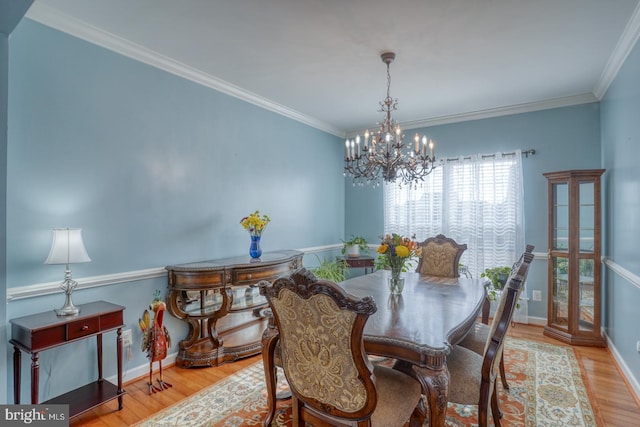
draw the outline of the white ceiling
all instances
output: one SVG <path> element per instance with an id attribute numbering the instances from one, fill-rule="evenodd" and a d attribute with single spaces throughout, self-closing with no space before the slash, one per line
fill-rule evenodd
<path id="1" fill-rule="evenodd" d="M 394 117 L 408 128 L 600 100 L 640 33 L 640 0 L 282 0 L 36 0 L 27 14 L 29 18 L 254 103 L 338 135 L 372 127 L 381 119 L 377 104 L 386 96 L 386 70 L 378 55 L 387 49 L 398 54 L 391 68 L 391 95 L 400 101 Z"/>

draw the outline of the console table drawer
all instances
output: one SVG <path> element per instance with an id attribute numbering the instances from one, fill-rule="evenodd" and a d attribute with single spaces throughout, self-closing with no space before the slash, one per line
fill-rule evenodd
<path id="1" fill-rule="evenodd" d="M 290 264 L 284 264 L 274 265 L 263 268 L 256 268 L 249 270 L 239 270 L 233 271 L 232 284 L 235 285 L 248 285 L 257 283 L 262 280 L 269 280 L 274 279 L 291 271 Z"/>
<path id="2" fill-rule="evenodd" d="M 66 326 L 67 329 L 66 334 L 67 340 L 71 340 L 95 333 L 100 330 L 100 322 L 98 317 L 93 317 L 95 318 L 90 318 L 68 323 Z"/>
<path id="3" fill-rule="evenodd" d="M 119 327 L 124 324 L 123 319 L 123 311 L 108 313 L 100 316 L 100 330 L 103 331 L 114 329 Z"/>
<path id="4" fill-rule="evenodd" d="M 198 290 L 203 288 L 203 285 L 210 286 L 218 285 L 223 286 L 226 281 L 225 278 L 225 274 L 224 270 L 220 270 L 216 271 L 189 272 L 183 271 L 170 271 L 170 282 L 174 289 L 188 290 L 193 289 Z"/>

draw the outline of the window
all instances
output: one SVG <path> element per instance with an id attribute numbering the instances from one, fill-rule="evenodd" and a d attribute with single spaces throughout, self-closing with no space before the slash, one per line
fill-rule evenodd
<path id="1" fill-rule="evenodd" d="M 486 268 L 512 264 L 524 249 L 523 180 L 522 176 L 521 151 L 517 149 L 515 153 L 472 156 L 445 160 L 421 183 L 414 187 L 402 186 L 398 184 L 384 184 L 384 233 L 397 233 L 405 235 L 415 235 L 418 242 L 441 233 L 461 243 L 466 243 L 469 247 L 460 260 L 476 278 Z"/>

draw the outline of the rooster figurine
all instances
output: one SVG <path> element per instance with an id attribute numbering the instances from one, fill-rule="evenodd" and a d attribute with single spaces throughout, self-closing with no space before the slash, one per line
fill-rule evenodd
<path id="1" fill-rule="evenodd" d="M 143 314 L 143 318 L 138 321 L 143 334 L 142 347 L 142 351 L 147 353 L 150 362 L 148 387 L 149 385 L 149 394 L 158 392 L 173 386 L 163 380 L 162 365 L 162 360 L 167 356 L 167 350 L 171 345 L 171 339 L 168 330 L 163 325 L 163 317 L 166 309 L 166 305 L 160 298 L 160 291 L 156 291 L 154 295 L 154 299 L 148 308 L 154 313 L 152 324 L 151 322 L 149 310 L 145 310 Z M 153 382 L 153 364 L 156 360 L 159 364 L 159 377 L 156 386 Z"/>

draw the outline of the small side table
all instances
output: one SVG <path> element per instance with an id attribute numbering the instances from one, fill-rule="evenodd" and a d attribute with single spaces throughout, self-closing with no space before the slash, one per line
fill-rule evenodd
<path id="1" fill-rule="evenodd" d="M 91 383 L 42 403 L 45 404 L 69 404 L 69 417 L 73 418 L 106 402 L 118 398 L 118 409 L 123 409 L 123 396 L 125 392 L 122 387 L 122 343 L 123 311 L 126 307 L 102 301 L 80 305 L 80 314 L 73 316 L 57 316 L 53 310 L 10 320 L 12 335 L 10 342 L 14 347 L 13 363 L 14 373 L 14 404 L 20 404 L 21 362 L 21 351 L 31 354 L 31 404 L 38 404 L 39 390 L 39 352 L 45 350 L 83 339 L 95 336 L 97 340 L 98 379 Z M 117 386 L 103 379 L 102 360 L 102 333 L 117 329 Z"/>
<path id="2" fill-rule="evenodd" d="M 338 257 L 339 260 L 344 260 L 348 264 L 350 268 L 364 268 L 364 272 L 366 275 L 369 271 L 372 272 L 374 271 L 374 258 L 370 256 L 361 256 L 355 257 L 350 257 L 348 256 Z"/>

